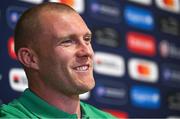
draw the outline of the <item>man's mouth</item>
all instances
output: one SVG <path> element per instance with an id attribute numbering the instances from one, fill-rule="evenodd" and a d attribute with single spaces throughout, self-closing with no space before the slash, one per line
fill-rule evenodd
<path id="1" fill-rule="evenodd" d="M 74 68 L 73 69 L 79 72 L 84 72 L 88 70 L 89 69 L 89 65 L 80 65 L 82 66 L 78 66 Z"/>

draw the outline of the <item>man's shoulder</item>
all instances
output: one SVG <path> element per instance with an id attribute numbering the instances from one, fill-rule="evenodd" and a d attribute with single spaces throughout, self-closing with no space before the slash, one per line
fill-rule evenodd
<path id="1" fill-rule="evenodd" d="M 19 101 L 15 99 L 16 100 L 12 100 L 14 101 L 7 103 L 9 104 L 2 104 L 0 107 L 0 117 L 5 118 L 11 118 L 15 117 L 13 118 L 24 117 L 28 117 L 28 111 Z"/>
<path id="2" fill-rule="evenodd" d="M 97 108 L 92 105 L 82 102 L 81 103 L 81 107 L 82 107 L 85 114 L 92 117 L 99 118 L 103 118 L 106 119 L 104 118 L 113 119 L 118 119 L 112 115 Z"/>

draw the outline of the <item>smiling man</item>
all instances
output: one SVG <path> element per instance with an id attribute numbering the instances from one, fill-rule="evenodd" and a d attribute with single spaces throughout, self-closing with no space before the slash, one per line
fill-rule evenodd
<path id="1" fill-rule="evenodd" d="M 77 12 L 70 7 L 66 5 L 57 3 L 44 3 L 29 9 L 22 15 L 17 24 L 15 30 L 15 49 L 18 59 L 24 68 L 28 79 L 29 88 L 23 92 L 22 96 L 6 105 L 2 105 L 0 109 L 0 117 L 9 118 L 116 118 L 111 115 L 83 102 L 81 102 L 78 95 L 91 90 L 95 86 L 95 82 L 93 76 L 93 50 L 91 46 L 91 32 L 88 28 L 83 20 Z"/>

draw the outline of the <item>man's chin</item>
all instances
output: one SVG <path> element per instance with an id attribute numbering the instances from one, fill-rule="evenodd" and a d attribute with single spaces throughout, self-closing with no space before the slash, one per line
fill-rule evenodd
<path id="1" fill-rule="evenodd" d="M 95 86 L 94 82 L 92 85 L 89 85 L 85 87 L 83 87 L 79 90 L 79 94 L 81 94 L 91 91 Z"/>

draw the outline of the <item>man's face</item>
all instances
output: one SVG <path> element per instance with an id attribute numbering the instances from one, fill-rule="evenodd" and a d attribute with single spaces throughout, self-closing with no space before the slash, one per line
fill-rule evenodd
<path id="1" fill-rule="evenodd" d="M 47 89 L 50 88 L 56 91 L 60 91 L 67 94 L 80 94 L 88 91 L 92 89 L 95 84 L 93 76 L 93 52 L 90 41 L 91 41 L 91 33 L 82 19 L 78 14 L 72 13 L 57 13 L 53 14 L 45 14 L 42 22 L 44 31 L 42 34 L 41 39 L 39 39 L 39 44 L 37 52 L 39 60 L 39 72 L 40 76 L 47 86 Z"/>

